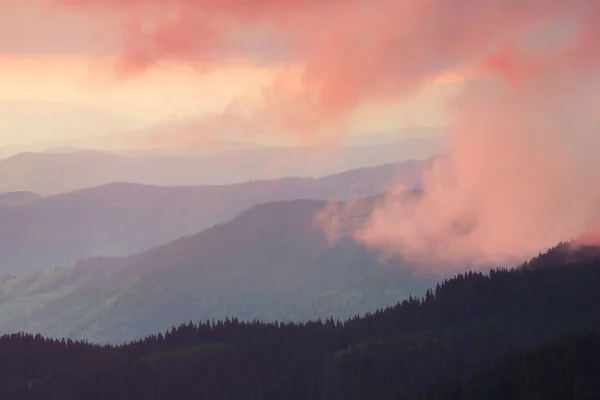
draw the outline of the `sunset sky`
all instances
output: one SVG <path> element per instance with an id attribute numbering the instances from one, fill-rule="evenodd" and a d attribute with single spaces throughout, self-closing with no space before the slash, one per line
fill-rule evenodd
<path id="1" fill-rule="evenodd" d="M 192 116 L 220 113 L 235 100 L 251 101 L 285 71 L 302 67 L 296 60 L 280 58 L 269 37 L 257 37 L 245 50 L 259 53 L 273 59 L 258 63 L 243 56 L 228 57 L 218 61 L 219 66 L 204 70 L 189 60 L 172 60 L 150 65 L 141 72 L 125 77 L 118 76 L 119 60 L 125 45 L 125 39 L 111 34 L 112 28 L 108 22 L 93 18 L 88 13 L 70 9 L 52 7 L 40 0 L 8 3 L 9 11 L 0 15 L 0 145 L 15 144 L 106 134 Z M 445 101 L 460 90 L 463 83 L 458 75 L 445 74 L 407 95 L 380 101 L 361 100 L 353 109 L 344 130 L 372 132 L 402 127 L 423 126 L 441 126 L 446 124 Z"/>
<path id="2" fill-rule="evenodd" d="M 2 143 L 14 143 L 63 138 L 78 136 L 90 131 L 87 127 L 79 134 L 74 128 L 65 133 L 56 132 L 56 137 L 40 132 L 46 124 L 30 120 L 30 116 L 40 115 L 40 110 L 30 107 L 19 107 L 23 100 L 32 100 L 57 104 L 90 106 L 99 111 L 107 112 L 106 119 L 99 121 L 90 116 L 82 123 L 105 124 L 109 131 L 121 128 L 150 125 L 172 119 L 221 112 L 233 99 L 254 94 L 268 83 L 277 72 L 275 68 L 261 68 L 245 65 L 223 65 L 220 69 L 204 74 L 194 70 L 184 63 L 151 69 L 140 76 L 127 81 L 112 81 L 102 69 L 108 61 L 83 55 L 17 54 L 4 54 L 0 60 L 0 130 Z M 365 102 L 353 115 L 353 128 L 358 131 L 367 132 L 409 126 L 444 126 L 444 101 L 459 90 L 462 82 L 449 80 L 433 83 L 409 98 L 382 103 Z M 101 134 L 101 129 L 90 129 L 94 134 Z M 14 127 L 19 127 L 19 132 L 13 132 Z M 37 104 L 43 108 L 47 104 Z M 54 118 L 61 116 L 59 111 Z"/>
<path id="3" fill-rule="evenodd" d="M 2 117 L 1 140 L 4 144 L 96 134 L 190 116 L 211 116 L 211 122 L 200 122 L 173 140 L 180 141 L 206 135 L 214 139 L 232 130 L 243 140 L 282 143 L 343 143 L 349 133 L 409 126 L 447 126 L 451 149 L 423 184 L 426 197 L 410 215 L 392 199 L 363 238 L 377 247 L 418 256 L 433 254 L 479 261 L 524 257 L 581 232 L 600 221 L 595 205 L 600 201 L 600 190 L 589 182 L 600 182 L 597 151 L 600 128 L 600 77 L 600 2 L 587 0 L 260 0 L 0 0 L 3 6 L 0 18 L 0 92 Z M 458 220 L 473 230 L 465 236 L 447 236 L 447 229 Z"/>

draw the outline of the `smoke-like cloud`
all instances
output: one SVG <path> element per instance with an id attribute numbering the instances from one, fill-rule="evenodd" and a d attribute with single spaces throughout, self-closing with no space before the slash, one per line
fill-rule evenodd
<path id="1" fill-rule="evenodd" d="M 583 0 L 179 0 L 54 0 L 56 5 L 68 9 L 93 11 L 92 18 L 103 18 L 124 37 L 122 72 L 138 73 L 154 63 L 173 58 L 186 59 L 205 68 L 217 67 L 221 58 L 240 56 L 257 64 L 268 62 L 289 62 L 297 66 L 282 74 L 276 85 L 265 90 L 262 107 L 251 111 L 249 128 L 317 135 L 344 132 L 343 125 L 351 111 L 365 101 L 383 101 L 408 95 L 439 76 L 458 71 L 469 80 L 463 92 L 448 105 L 453 145 L 450 155 L 441 159 L 427 176 L 421 201 L 405 205 L 392 196 L 374 212 L 366 227 L 356 234 L 365 242 L 391 256 L 401 254 L 437 264 L 459 260 L 482 264 L 525 258 L 546 247 L 595 227 L 598 220 L 600 162 L 596 152 L 600 141 L 599 122 L 600 2 Z M 259 37 L 267 32 L 276 38 L 265 52 L 243 52 L 245 37 Z"/>
<path id="2" fill-rule="evenodd" d="M 390 256 L 402 254 L 439 266 L 457 260 L 477 265 L 517 262 L 559 242 L 596 230 L 600 227 L 600 161 L 597 147 L 600 143 L 600 75 L 597 70 L 600 63 L 600 33 L 594 20 L 599 16 L 600 6 L 589 1 L 584 14 L 567 13 L 571 23 L 571 36 L 561 45 L 542 51 L 528 51 L 511 46 L 501 48 L 498 53 L 483 60 L 481 67 L 499 76 L 473 81 L 449 106 L 452 119 L 452 151 L 450 156 L 441 160 L 427 177 L 422 200 L 409 208 L 392 199 L 383 207 L 375 211 L 369 225 L 358 236 Z M 598 236 L 584 235 L 587 242 Z"/>

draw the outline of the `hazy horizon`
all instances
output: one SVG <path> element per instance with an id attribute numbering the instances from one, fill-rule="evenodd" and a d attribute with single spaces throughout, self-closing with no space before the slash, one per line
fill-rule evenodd
<path id="1" fill-rule="evenodd" d="M 94 82 L 92 77 L 101 73 L 95 70 L 102 65 L 91 55 L 77 55 L 62 57 L 46 54 L 3 54 L 0 50 L 0 147 L 76 139 L 113 134 L 193 118 L 201 120 L 203 115 L 239 114 L 228 109 L 240 101 L 249 102 L 250 106 L 257 106 L 256 98 L 266 84 L 279 74 L 278 70 L 266 71 L 259 68 L 224 65 L 222 69 L 208 74 L 196 73 L 185 68 L 185 64 L 173 67 L 151 69 L 147 72 L 126 82 Z M 432 83 L 410 97 L 394 99 L 384 102 L 365 102 L 352 113 L 346 131 L 351 132 L 374 132 L 415 127 L 439 127 L 447 124 L 443 103 L 463 86 L 461 81 L 448 80 Z M 239 135 L 250 141 L 291 145 L 299 142 L 284 132 L 274 132 L 268 135 Z M 217 140 L 228 125 L 213 125 L 195 133 L 201 139 L 208 135 Z M 37 68 L 43 64 L 43 71 Z"/>

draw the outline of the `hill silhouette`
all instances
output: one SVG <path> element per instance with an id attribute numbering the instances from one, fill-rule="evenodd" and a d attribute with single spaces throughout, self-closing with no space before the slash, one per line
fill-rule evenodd
<path id="1" fill-rule="evenodd" d="M 415 276 L 410 265 L 399 260 L 385 265 L 373 254 L 348 236 L 331 246 L 320 226 L 315 225 L 315 217 L 327 205 L 325 201 L 298 200 L 256 206 L 226 223 L 133 256 L 122 258 L 90 258 L 79 261 L 73 266 L 6 280 L 0 287 L 0 329 L 5 333 L 21 330 L 43 333 L 55 337 L 68 336 L 74 338 L 101 341 L 122 342 L 165 329 L 192 316 L 197 319 L 235 317 L 247 320 L 274 318 L 291 309 L 300 310 L 312 297 L 338 290 L 348 293 L 344 288 L 371 276 L 384 273 L 398 283 L 397 294 L 404 292 L 403 298 L 412 293 L 421 292 L 435 279 L 428 276 Z M 357 201 L 356 211 L 346 223 L 358 227 L 382 197 L 376 196 Z M 334 314 L 341 316 L 356 311 L 366 311 L 371 303 L 381 304 L 388 298 L 378 296 L 339 308 Z M 292 312 L 287 321 L 301 317 L 326 317 L 334 307 L 322 307 L 316 314 Z"/>
<path id="2" fill-rule="evenodd" d="M 279 147 L 226 151 L 206 156 L 166 156 L 151 154 L 128 156 L 99 151 L 87 150 L 63 153 L 57 152 L 25 152 L 0 160 L 0 192 L 27 191 L 46 196 L 118 182 L 124 182 L 163 186 L 188 186 L 233 184 L 254 180 L 276 179 L 287 177 L 320 177 L 353 169 L 373 167 L 385 164 L 417 159 L 426 159 L 436 156 L 443 147 L 436 144 L 438 139 L 422 138 L 412 138 L 389 143 L 364 146 L 316 147 Z"/>
<path id="3" fill-rule="evenodd" d="M 349 171 L 321 178 L 287 178 L 278 180 L 250 182 L 232 185 L 192 187 L 161 187 L 119 183 L 42 198 L 28 196 L 18 208 L 0 208 L 0 252 L 2 256 L 0 274 L 25 274 L 32 271 L 68 265 L 81 258 L 96 256 L 126 256 L 163 244 L 182 236 L 193 234 L 230 219 L 246 209 L 258 204 L 273 201 L 299 199 L 343 200 L 348 198 L 385 192 L 396 184 L 403 183 L 409 187 L 419 185 L 423 171 L 429 168 L 431 161 L 409 161 L 370 168 Z M 18 194 L 4 194 L 0 199 L 7 199 L 24 196 Z"/>

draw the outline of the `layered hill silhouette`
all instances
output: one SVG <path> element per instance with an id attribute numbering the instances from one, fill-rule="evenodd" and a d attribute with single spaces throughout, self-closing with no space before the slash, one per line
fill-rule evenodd
<path id="1" fill-rule="evenodd" d="M 411 266 L 399 261 L 383 265 L 377 257 L 348 235 L 334 245 L 330 245 L 321 228 L 315 225 L 315 217 L 328 203 L 315 200 L 297 200 L 256 206 L 228 222 L 137 255 L 124 258 L 92 258 L 80 261 L 74 267 L 57 269 L 20 278 L 8 278 L 0 286 L 0 329 L 6 333 L 16 331 L 40 332 L 53 337 L 68 336 L 73 338 L 117 342 L 131 340 L 171 326 L 185 320 L 221 319 L 231 315 L 245 320 L 272 318 L 290 313 L 286 320 L 296 320 L 308 317 L 325 317 L 332 313 L 339 316 L 368 311 L 373 304 L 383 305 L 393 297 L 380 297 L 376 291 L 366 292 L 366 297 L 345 307 L 339 305 L 307 310 L 306 303 L 321 295 L 330 296 L 333 291 L 346 291 L 345 287 L 382 274 L 395 278 L 398 288 L 395 293 L 399 299 L 421 291 L 433 281 L 431 277 L 413 274 Z M 343 223 L 347 229 L 361 225 L 382 196 L 361 199 L 354 208 L 356 212 Z"/>
<path id="2" fill-rule="evenodd" d="M 276 179 L 286 177 L 319 177 L 353 169 L 370 167 L 413 159 L 426 159 L 434 156 L 444 149 L 443 141 L 436 138 L 413 138 L 389 143 L 365 146 L 317 147 L 276 147 L 251 150 L 228 151 L 204 157 L 180 157 L 153 155 L 126 156 L 96 151 L 88 151 L 37 153 L 23 153 L 0 160 L 0 192 L 29 191 L 45 196 L 117 182 L 124 182 L 164 186 L 187 186 L 231 184 L 254 180 Z"/>
<path id="3" fill-rule="evenodd" d="M 0 274 L 22 274 L 35 270 L 67 265 L 83 257 L 100 256 L 123 256 L 146 250 L 183 236 L 193 234 L 232 218 L 244 210 L 258 204 L 273 201 L 299 199 L 319 199 L 338 200 L 384 192 L 397 184 L 404 184 L 409 187 L 419 185 L 423 172 L 431 166 L 431 160 L 423 161 L 410 161 L 344 172 L 318 179 L 308 178 L 292 178 L 219 186 L 185 187 L 161 187 L 122 183 L 82 190 L 40 199 L 34 195 L 14 193 L 0 196 L 0 204 L 21 199 L 19 207 L 0 207 L 0 251 L 2 255 Z"/>

